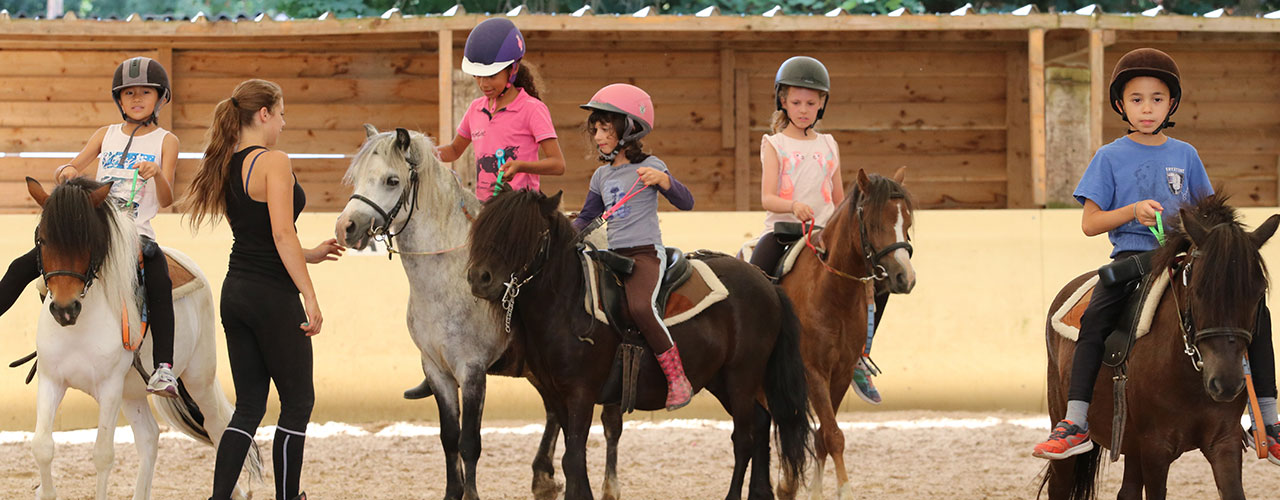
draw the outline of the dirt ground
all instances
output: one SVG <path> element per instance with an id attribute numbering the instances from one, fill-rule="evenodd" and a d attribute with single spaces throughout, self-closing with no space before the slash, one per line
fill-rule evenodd
<path id="1" fill-rule="evenodd" d="M 1030 457 L 1029 450 L 1047 433 L 1045 417 L 1037 415 L 913 411 L 841 414 L 847 437 L 847 456 L 858 499 L 1034 499 L 1038 475 L 1046 462 Z M 311 428 L 303 485 L 313 499 L 433 499 L 443 497 L 443 455 L 431 421 L 408 425 L 372 424 L 318 437 L 332 425 Z M 727 421 L 661 421 L 644 415 L 628 417 L 620 448 L 620 480 L 624 499 L 722 499 L 727 489 L 732 462 Z M 530 468 L 528 464 L 537 445 L 541 423 L 525 421 L 487 421 L 479 470 L 480 494 L 485 499 L 529 499 Z M 206 499 L 211 485 L 214 450 L 185 438 L 163 437 L 153 499 Z M 53 464 L 61 499 L 92 498 L 94 483 L 90 444 L 60 444 Z M 0 498 L 32 498 L 38 478 L 27 441 L 0 445 Z M 1208 464 L 1199 453 L 1190 453 L 1175 463 L 1170 475 L 1170 498 L 1200 499 L 1217 497 Z M 1250 498 L 1275 498 L 1280 488 L 1280 467 L 1249 459 L 1244 468 L 1244 486 Z M 133 444 L 118 443 L 110 497 L 130 497 L 138 459 Z M 597 431 L 588 442 L 593 489 L 599 494 L 603 467 L 604 439 Z M 1118 490 L 1122 469 L 1113 465 L 1106 469 L 1101 498 L 1111 497 Z M 255 485 L 255 499 L 274 498 L 270 470 L 265 484 Z M 827 462 L 825 497 L 834 498 L 834 474 Z M 259 439 L 269 469 L 271 444 L 269 439 Z"/>

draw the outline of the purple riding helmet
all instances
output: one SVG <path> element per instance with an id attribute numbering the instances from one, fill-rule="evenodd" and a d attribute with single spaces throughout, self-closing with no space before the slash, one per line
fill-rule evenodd
<path id="1" fill-rule="evenodd" d="M 507 87 L 510 88 L 515 81 L 519 63 L 525 53 L 525 42 L 519 30 L 509 19 L 499 17 L 485 20 L 476 26 L 468 36 L 465 46 L 461 69 L 468 74 L 475 76 L 493 76 L 510 65 L 511 69 Z"/>

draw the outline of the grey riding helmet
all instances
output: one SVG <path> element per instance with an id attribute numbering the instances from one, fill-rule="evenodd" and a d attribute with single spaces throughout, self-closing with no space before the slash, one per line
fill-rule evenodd
<path id="1" fill-rule="evenodd" d="M 778 95 L 782 85 L 812 89 L 826 93 L 830 92 L 830 76 L 824 65 L 815 58 L 804 56 L 796 56 L 786 60 L 779 68 L 775 77 L 775 102 L 777 110 L 782 110 L 782 100 Z M 823 104 L 818 112 L 817 119 L 822 119 L 827 103 L 825 98 Z"/>
<path id="2" fill-rule="evenodd" d="M 134 57 L 123 62 L 115 70 L 112 87 L 112 96 L 125 121 L 132 121 L 124 111 L 121 101 L 120 94 L 127 87 L 144 86 L 156 88 L 159 94 L 159 98 L 151 117 L 146 123 L 156 123 L 158 114 L 163 105 L 171 101 L 170 80 L 164 67 L 155 60 L 145 57 Z"/>

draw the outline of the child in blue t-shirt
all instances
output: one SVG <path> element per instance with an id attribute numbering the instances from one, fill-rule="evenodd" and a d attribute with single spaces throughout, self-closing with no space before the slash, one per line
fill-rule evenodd
<path id="1" fill-rule="evenodd" d="M 1182 100 L 1178 67 L 1171 57 L 1158 50 L 1146 48 L 1128 52 L 1117 64 L 1110 87 L 1112 106 L 1132 128 L 1128 134 L 1098 149 L 1073 195 L 1084 207 L 1081 227 L 1088 237 L 1106 232 L 1113 246 L 1111 257 L 1117 260 L 1157 248 L 1159 243 L 1149 228 L 1157 225 L 1157 213 L 1172 213 L 1214 193 L 1195 147 L 1164 135 L 1162 130 L 1173 125 L 1169 120 Z M 1087 414 L 1102 359 L 1105 333 L 1117 322 L 1127 296 L 1124 286 L 1108 287 L 1096 285 L 1082 321 L 1073 359 L 1066 417 L 1054 427 L 1049 440 L 1036 446 L 1032 455 L 1040 458 L 1062 459 L 1090 451 L 1094 447 L 1089 435 Z M 1280 466 L 1280 427 L 1277 423 L 1274 359 L 1270 339 L 1269 314 L 1264 303 L 1259 331 L 1250 348 L 1254 379 L 1267 431 L 1270 461 Z"/>

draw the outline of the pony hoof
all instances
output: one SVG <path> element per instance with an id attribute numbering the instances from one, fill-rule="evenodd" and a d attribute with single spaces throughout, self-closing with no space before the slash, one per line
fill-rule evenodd
<path id="1" fill-rule="evenodd" d="M 851 487 L 847 483 L 839 488 L 837 492 L 837 500 L 851 500 L 855 498 Z"/>

